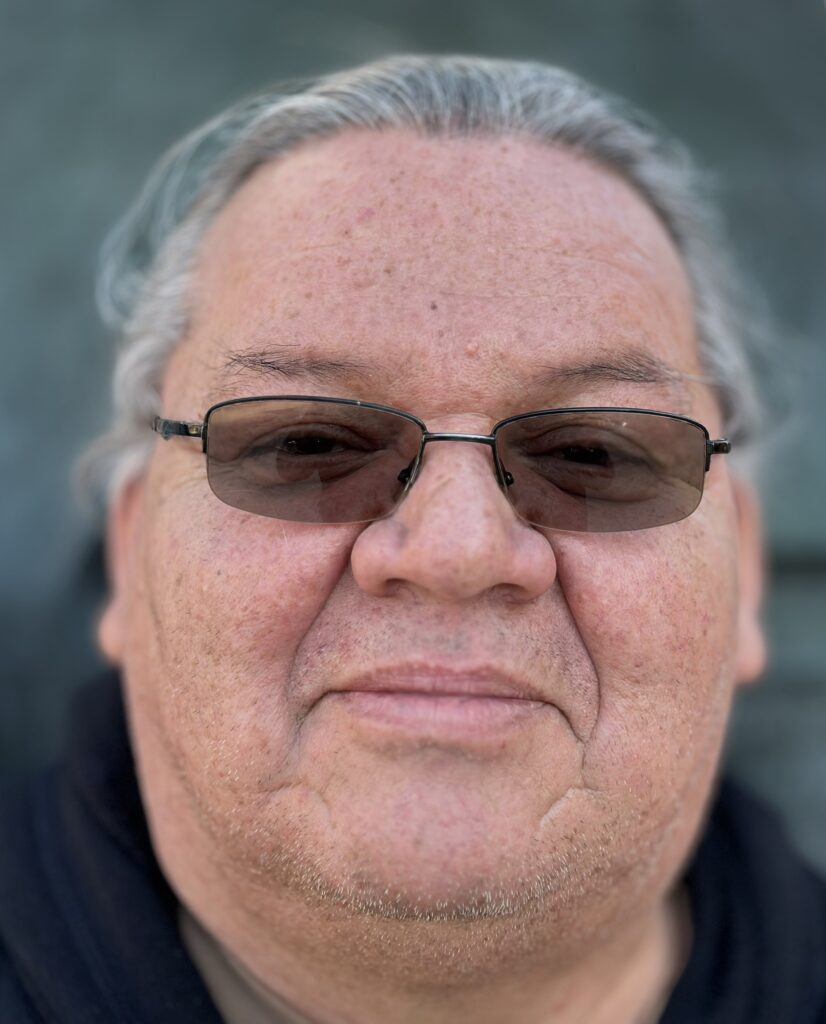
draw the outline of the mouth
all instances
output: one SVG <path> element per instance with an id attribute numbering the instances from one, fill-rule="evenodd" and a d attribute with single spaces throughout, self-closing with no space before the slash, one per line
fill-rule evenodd
<path id="1" fill-rule="evenodd" d="M 485 666 L 463 671 L 436 666 L 405 665 L 384 669 L 350 678 L 323 694 L 322 702 L 364 727 L 413 736 L 474 745 L 505 739 L 508 733 L 535 723 L 549 713 L 559 714 L 557 707 L 539 694 L 536 687 L 527 681 L 516 679 Z"/>

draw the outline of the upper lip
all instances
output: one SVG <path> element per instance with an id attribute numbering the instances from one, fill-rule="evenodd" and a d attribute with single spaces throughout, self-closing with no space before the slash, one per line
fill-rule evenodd
<path id="1" fill-rule="evenodd" d="M 346 678 L 327 688 L 327 692 L 364 691 L 430 694 L 445 696 L 468 696 L 518 699 L 550 703 L 547 693 L 529 680 L 517 677 L 488 664 L 460 667 L 426 663 L 401 663 L 375 668 Z"/>

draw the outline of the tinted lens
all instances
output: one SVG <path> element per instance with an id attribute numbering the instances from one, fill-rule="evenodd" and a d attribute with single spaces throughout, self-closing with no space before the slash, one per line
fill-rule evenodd
<path id="1" fill-rule="evenodd" d="M 507 496 L 521 517 L 536 525 L 577 532 L 609 532 L 635 530 L 673 523 L 689 515 L 699 504 L 704 483 L 707 434 L 699 424 L 666 415 L 618 411 L 576 412 L 570 411 L 525 417 L 501 427 L 497 434 L 497 453 L 503 468 L 513 476 L 513 484 L 507 488 Z"/>
<path id="2" fill-rule="evenodd" d="M 226 404 L 212 409 L 207 422 L 207 463 L 209 484 L 216 496 L 229 505 L 253 513 L 285 520 L 324 523 L 346 523 L 375 520 L 393 510 L 405 487 L 399 478 L 419 453 L 422 432 L 416 423 L 398 414 L 347 403 L 266 399 Z"/>

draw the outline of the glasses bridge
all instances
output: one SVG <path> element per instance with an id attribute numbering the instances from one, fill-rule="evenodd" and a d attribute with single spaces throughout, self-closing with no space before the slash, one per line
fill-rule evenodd
<path id="1" fill-rule="evenodd" d="M 434 441 L 459 441 L 486 444 L 492 447 L 495 443 L 495 435 L 488 435 L 442 432 L 431 432 L 425 431 L 423 435 L 423 443 Z"/>

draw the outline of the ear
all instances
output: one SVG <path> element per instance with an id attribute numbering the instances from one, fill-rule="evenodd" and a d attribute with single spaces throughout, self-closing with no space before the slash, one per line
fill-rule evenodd
<path id="1" fill-rule="evenodd" d="M 739 604 L 737 629 L 736 682 L 741 685 L 750 683 L 760 676 L 766 666 L 767 652 L 761 614 L 765 569 L 761 519 L 758 500 L 753 486 L 741 480 L 733 479 L 738 528 Z"/>
<path id="2" fill-rule="evenodd" d="M 111 663 L 118 665 L 122 663 L 127 633 L 126 624 L 126 604 L 136 524 L 143 497 L 144 479 L 140 477 L 131 480 L 120 489 L 108 510 L 106 530 L 106 559 L 109 595 L 97 628 L 97 639 L 100 650 Z"/>

